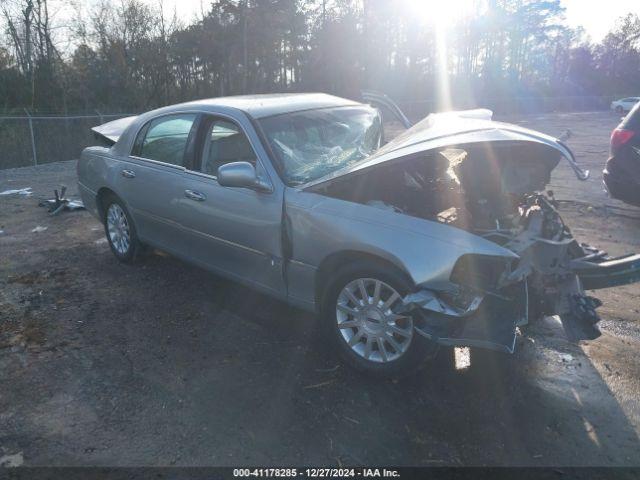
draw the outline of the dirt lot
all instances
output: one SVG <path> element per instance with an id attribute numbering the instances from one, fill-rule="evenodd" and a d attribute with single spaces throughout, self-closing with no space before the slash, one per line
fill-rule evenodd
<path id="1" fill-rule="evenodd" d="M 515 355 L 474 353 L 470 369 L 453 369 L 450 352 L 445 351 L 419 375 L 399 382 L 376 382 L 344 369 L 315 337 L 313 317 L 166 256 L 154 254 L 135 267 L 120 265 L 110 253 L 100 224 L 85 211 L 50 217 L 37 204 L 37 197 L 47 196 L 62 182 L 75 191 L 73 161 L 32 168 L 0 171 L 0 189 L 33 187 L 33 197 L 0 195 L 0 464 L 51 465 L 265 465 L 318 464 L 465 465 L 640 465 L 640 285 L 597 292 L 605 304 L 600 310 L 604 334 L 596 341 L 571 346 L 553 319 L 533 329 L 528 337 L 520 337 Z M 640 210 L 607 199 L 601 185 L 601 172 L 608 148 L 608 135 L 618 120 L 607 112 L 551 115 L 509 119 L 554 135 L 569 127 L 575 136 L 568 142 L 581 163 L 592 170 L 592 180 L 580 183 L 566 166 L 557 168 L 551 187 L 563 201 L 562 212 L 577 237 L 617 254 L 640 250 Z"/>

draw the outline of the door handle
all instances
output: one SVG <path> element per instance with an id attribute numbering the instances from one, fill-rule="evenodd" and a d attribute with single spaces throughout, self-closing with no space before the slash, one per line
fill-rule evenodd
<path id="1" fill-rule="evenodd" d="M 202 193 L 196 191 L 190 190 L 185 190 L 184 193 L 187 198 L 197 201 L 204 201 L 207 197 Z"/>
<path id="2" fill-rule="evenodd" d="M 125 169 L 121 171 L 121 175 L 126 178 L 135 178 L 136 175 L 134 171 L 126 169 Z"/>

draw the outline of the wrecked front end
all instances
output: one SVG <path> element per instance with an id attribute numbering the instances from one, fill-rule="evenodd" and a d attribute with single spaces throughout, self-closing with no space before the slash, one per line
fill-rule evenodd
<path id="1" fill-rule="evenodd" d="M 348 173 L 314 185 L 315 192 L 457 227 L 497 244 L 515 254 L 512 258 L 469 253 L 458 257 L 451 269 L 448 282 L 424 282 L 404 298 L 404 313 L 411 315 L 418 333 L 442 345 L 480 347 L 513 353 L 518 328 L 547 316 L 559 316 L 569 341 L 596 339 L 600 334 L 596 309 L 602 303 L 584 291 L 616 286 L 640 281 L 640 254 L 611 258 L 605 252 L 576 240 L 558 212 L 553 193 L 544 191 L 552 171 L 562 158 L 567 158 L 581 181 L 588 176 L 576 165 L 572 154 L 564 144 L 536 132 L 485 120 L 459 120 L 466 125 L 443 126 L 433 119 L 421 129 L 419 124 L 382 149 L 382 153 Z M 446 121 L 455 123 L 456 119 L 449 117 Z M 447 128 L 455 130 L 447 135 Z"/>
<path id="2" fill-rule="evenodd" d="M 417 332 L 443 345 L 480 347 L 513 353 L 517 328 L 528 324 L 547 316 L 559 316 L 569 341 L 591 340 L 600 336 L 596 309 L 602 302 L 584 291 L 632 283 L 640 280 L 640 254 L 611 258 L 603 251 L 576 241 L 558 213 L 553 199 L 544 194 L 534 194 L 527 197 L 525 204 L 519 207 L 520 213 L 509 227 L 498 222 L 495 229 L 480 229 L 476 233 L 501 245 L 517 254 L 519 258 L 508 263 L 499 259 L 474 255 L 461 256 L 452 270 L 450 291 L 424 287 L 404 298 L 404 310 L 414 317 Z"/>

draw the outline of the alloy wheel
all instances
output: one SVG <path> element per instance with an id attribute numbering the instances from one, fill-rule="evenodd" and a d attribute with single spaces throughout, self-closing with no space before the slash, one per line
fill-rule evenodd
<path id="1" fill-rule="evenodd" d="M 337 326 L 342 337 L 351 350 L 368 361 L 383 363 L 395 360 L 402 356 L 408 349 L 413 337 L 413 323 L 410 316 L 402 315 L 395 312 L 402 303 L 402 297 L 393 287 L 377 279 L 371 278 L 359 278 L 348 283 L 341 291 L 337 298 L 336 311 Z"/>
<path id="2" fill-rule="evenodd" d="M 126 255 L 130 246 L 130 230 L 126 214 L 120 205 L 116 203 L 112 203 L 107 210 L 107 227 L 109 238 L 115 250 L 122 255 Z"/>

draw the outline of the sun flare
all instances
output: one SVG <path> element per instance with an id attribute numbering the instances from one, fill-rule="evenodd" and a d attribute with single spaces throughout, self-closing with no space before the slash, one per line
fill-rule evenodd
<path id="1" fill-rule="evenodd" d="M 406 0 L 412 13 L 422 20 L 423 22 L 432 24 L 446 28 L 448 26 L 464 15 L 465 9 L 469 7 L 472 2 L 471 0 Z"/>
<path id="2" fill-rule="evenodd" d="M 470 6 L 472 0 L 443 0 L 439 1 L 429 0 L 406 0 L 409 7 L 413 14 L 425 24 L 425 28 L 433 29 L 435 45 L 436 90 L 437 110 L 451 110 L 452 106 L 451 91 L 449 83 L 450 51 L 449 33 L 453 25 L 465 15 L 465 9 Z"/>

